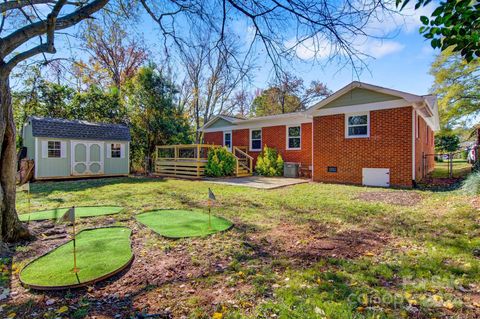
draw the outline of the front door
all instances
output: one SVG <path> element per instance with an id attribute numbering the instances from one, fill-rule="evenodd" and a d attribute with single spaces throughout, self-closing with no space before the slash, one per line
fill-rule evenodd
<path id="1" fill-rule="evenodd" d="M 76 141 L 72 141 L 71 146 L 71 171 L 72 175 L 98 175 L 104 173 L 104 142 L 92 142 Z"/>
<path id="2" fill-rule="evenodd" d="M 232 132 L 230 131 L 225 131 L 224 134 L 224 145 L 231 153 L 232 149 Z"/>

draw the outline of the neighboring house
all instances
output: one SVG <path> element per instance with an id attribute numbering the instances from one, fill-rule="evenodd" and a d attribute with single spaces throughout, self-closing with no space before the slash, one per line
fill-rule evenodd
<path id="1" fill-rule="evenodd" d="M 130 132 L 127 126 L 114 124 L 92 123 L 84 121 L 75 121 L 50 118 L 30 117 L 24 125 L 23 132 L 23 146 L 27 148 L 27 157 L 34 160 L 35 164 L 34 179 L 46 179 L 97 176 L 117 176 L 129 174 L 129 164 Z"/>
<path id="2" fill-rule="evenodd" d="M 247 119 L 239 119 L 220 115 L 211 120 L 202 128 L 205 143 L 224 145 L 230 149 L 233 146 L 248 146 L 248 153 L 256 159 L 263 145 L 276 148 L 281 154 L 286 162 L 297 162 L 308 168 L 314 181 L 385 186 L 411 187 L 434 168 L 434 157 L 425 155 L 434 153 L 434 131 L 439 130 L 439 121 L 436 97 L 431 95 L 421 96 L 359 82 L 353 82 L 304 112 L 300 112 Z"/>

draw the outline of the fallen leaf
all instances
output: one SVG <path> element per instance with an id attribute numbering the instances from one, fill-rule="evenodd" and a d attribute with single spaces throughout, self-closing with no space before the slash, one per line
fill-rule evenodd
<path id="1" fill-rule="evenodd" d="M 63 306 L 59 308 L 56 312 L 59 314 L 61 314 L 67 312 L 69 310 L 68 306 Z"/>
<path id="2" fill-rule="evenodd" d="M 454 304 L 449 300 L 443 303 L 443 307 L 450 310 L 454 308 Z"/>
<path id="3" fill-rule="evenodd" d="M 223 313 L 217 312 L 215 312 L 212 317 L 212 319 L 222 319 L 223 317 Z"/>

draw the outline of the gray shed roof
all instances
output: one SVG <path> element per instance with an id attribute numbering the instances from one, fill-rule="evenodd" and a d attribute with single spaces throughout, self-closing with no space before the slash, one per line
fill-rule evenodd
<path id="1" fill-rule="evenodd" d="M 124 125 L 116 124 L 94 123 L 78 120 L 69 120 L 53 118 L 31 117 L 29 119 L 32 125 L 32 136 L 39 137 L 63 138 L 89 140 L 109 140 L 130 141 L 131 139 L 129 127 Z"/>

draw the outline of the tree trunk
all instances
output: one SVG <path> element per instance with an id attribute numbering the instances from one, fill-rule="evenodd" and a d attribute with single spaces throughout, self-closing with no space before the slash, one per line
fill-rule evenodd
<path id="1" fill-rule="evenodd" d="M 15 126 L 12 109 L 10 88 L 9 83 L 9 75 L 0 72 L 0 241 L 9 242 L 14 242 L 23 239 L 29 239 L 30 235 L 27 229 L 19 220 L 15 209 L 16 193 L 16 151 Z"/>

